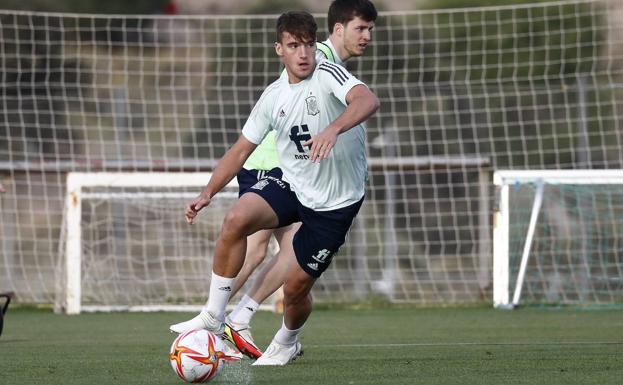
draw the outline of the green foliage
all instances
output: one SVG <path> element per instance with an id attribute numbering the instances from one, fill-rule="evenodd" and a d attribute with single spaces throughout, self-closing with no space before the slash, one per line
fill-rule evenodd
<path id="1" fill-rule="evenodd" d="M 365 74 L 374 73 L 375 83 L 396 85 L 392 89 L 384 88 L 376 90 L 382 100 L 394 100 L 393 108 L 406 114 L 393 117 L 391 125 L 411 128 L 401 132 L 399 153 L 403 155 L 493 154 L 498 157 L 491 161 L 498 167 L 543 167 L 547 165 L 573 163 L 576 142 L 569 137 L 569 131 L 576 131 L 575 123 L 570 123 L 569 110 L 563 106 L 577 102 L 580 92 L 585 92 L 586 106 L 599 105 L 602 109 L 587 108 L 587 128 L 595 145 L 608 139 L 602 138 L 604 119 L 609 126 L 609 120 L 600 117 L 612 112 L 607 101 L 615 98 L 610 87 L 599 88 L 599 83 L 609 81 L 598 75 L 605 64 L 600 53 L 605 50 L 607 25 L 606 13 L 598 3 L 572 3 L 550 6 L 450 10 L 446 12 L 419 12 L 410 16 L 394 15 L 379 20 L 374 43 L 375 56 L 386 59 L 387 71 L 375 71 L 376 61 L 363 61 L 356 72 L 365 80 Z M 459 1 L 445 1 L 434 5 L 459 7 Z M 578 83 L 583 78 L 590 79 L 585 91 L 579 90 Z M 371 137 L 377 136 L 375 125 L 369 124 Z M 386 124 L 378 124 L 379 133 L 385 129 Z M 389 40 L 393 44 L 375 44 Z M 472 5 L 485 5 L 473 1 Z M 575 119 L 576 110 L 570 118 Z"/>
<path id="2" fill-rule="evenodd" d="M 498 7 L 506 5 L 534 4 L 550 2 L 553 0 L 425 0 L 418 3 L 418 9 L 422 10 L 427 9 L 447 9 L 464 8 L 479 7 L 494 6 Z"/>
<path id="3" fill-rule="evenodd" d="M 303 3 L 299 0 L 265 0 L 263 1 L 257 1 L 255 2 L 245 10 L 245 13 L 250 14 L 280 14 L 280 13 L 292 10 L 302 10 L 306 9 Z"/>
<path id="4" fill-rule="evenodd" d="M 584 3 L 558 6 L 511 9 L 493 9 L 487 10 L 434 13 L 418 13 L 403 20 L 404 16 L 392 16 L 378 21 L 380 26 L 410 25 L 415 28 L 401 29 L 379 28 L 375 35 L 375 41 L 393 41 L 393 44 L 377 45 L 378 55 L 390 58 L 391 69 L 398 70 L 405 68 L 422 68 L 422 72 L 412 71 L 407 81 L 442 82 L 481 82 L 491 79 L 522 81 L 532 79 L 539 83 L 555 80 L 560 81 L 567 75 L 589 72 L 599 64 L 596 53 L 600 51 L 605 41 L 605 19 L 594 14 L 594 5 Z M 405 79 L 396 78 L 397 82 Z"/>
<path id="5" fill-rule="evenodd" d="M 105 1 L 95 0 L 3 0 L 1 8 L 5 9 L 26 10 L 30 11 L 51 12 L 85 13 L 104 14 L 147 14 L 160 13 L 169 0 L 135 0 L 131 1 L 123 0 L 109 0 Z"/>

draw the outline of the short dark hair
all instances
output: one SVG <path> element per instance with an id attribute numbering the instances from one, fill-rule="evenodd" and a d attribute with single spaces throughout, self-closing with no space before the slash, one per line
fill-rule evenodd
<path id="1" fill-rule="evenodd" d="M 287 32 L 297 39 L 304 41 L 316 41 L 317 24 L 314 18 L 310 13 L 303 11 L 290 11 L 282 14 L 277 20 L 276 31 L 277 42 L 280 42 L 284 32 Z"/>
<path id="2" fill-rule="evenodd" d="M 328 16 L 327 20 L 329 33 L 332 33 L 336 22 L 345 25 L 356 17 L 359 17 L 368 22 L 375 21 L 378 15 L 374 4 L 368 0 L 334 0 L 330 6 L 328 12 Z"/>

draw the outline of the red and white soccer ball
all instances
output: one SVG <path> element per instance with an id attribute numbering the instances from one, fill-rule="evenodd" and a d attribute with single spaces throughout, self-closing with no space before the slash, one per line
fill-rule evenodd
<path id="1" fill-rule="evenodd" d="M 170 351 L 169 358 L 173 369 L 180 378 L 188 382 L 195 383 L 206 382 L 216 377 L 221 370 L 227 358 L 224 352 L 224 342 L 211 331 L 203 330 L 193 330 L 179 335 L 173 342 Z"/>

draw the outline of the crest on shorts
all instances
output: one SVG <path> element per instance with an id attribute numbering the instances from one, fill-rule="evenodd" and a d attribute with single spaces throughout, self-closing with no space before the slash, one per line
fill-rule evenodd
<path id="1" fill-rule="evenodd" d="M 251 188 L 257 190 L 262 190 L 269 184 L 268 180 L 264 179 L 262 179 L 252 186 Z"/>
<path id="2" fill-rule="evenodd" d="M 310 256 L 315 260 L 321 263 L 325 263 L 328 257 L 330 257 L 332 253 L 327 249 L 323 249 L 319 251 L 317 251 L 319 252 L 315 255 Z"/>
<path id="3" fill-rule="evenodd" d="M 315 96 L 310 96 L 305 99 L 307 108 L 307 113 L 310 115 L 316 115 L 320 112 L 319 109 L 317 99 Z"/>

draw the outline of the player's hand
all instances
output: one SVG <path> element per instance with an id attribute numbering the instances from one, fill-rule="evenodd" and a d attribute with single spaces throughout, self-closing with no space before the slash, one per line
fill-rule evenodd
<path id="1" fill-rule="evenodd" d="M 323 159 L 325 159 L 329 156 L 330 152 L 334 146 L 337 141 L 338 134 L 328 127 L 327 128 L 304 143 L 304 146 L 310 146 L 310 158 L 312 162 L 319 162 Z"/>
<path id="2" fill-rule="evenodd" d="M 204 207 L 208 206 L 211 200 L 209 194 L 202 192 L 201 194 L 186 205 L 185 210 L 185 216 L 186 220 L 189 224 L 193 224 L 193 222 L 199 211 Z"/>

